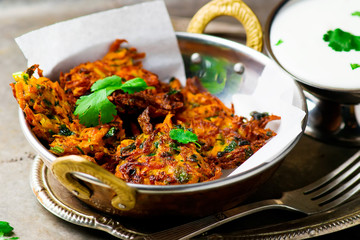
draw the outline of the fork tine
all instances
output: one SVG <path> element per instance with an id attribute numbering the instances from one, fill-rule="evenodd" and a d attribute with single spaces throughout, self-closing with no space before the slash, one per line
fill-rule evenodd
<path id="1" fill-rule="evenodd" d="M 314 198 L 319 195 L 323 194 L 333 188 L 337 185 L 347 177 L 351 175 L 356 170 L 360 167 L 360 160 L 359 162 L 360 155 L 360 151 L 359 151 L 354 154 L 354 155 L 341 165 L 332 172 L 323 177 L 311 184 L 310 184 L 303 188 L 304 194 L 310 194 L 315 195 L 311 198 Z M 350 166 L 356 161 L 359 161 L 358 162 L 344 173 L 341 173 L 345 170 Z"/>
<path id="2" fill-rule="evenodd" d="M 330 201 L 321 203 L 321 205 L 319 205 L 322 211 L 324 211 L 330 209 L 339 205 L 347 200 L 358 192 L 359 192 L 360 188 L 360 185 L 358 184 L 355 186 L 350 190 L 340 197 Z"/>
<path id="3" fill-rule="evenodd" d="M 310 193 L 311 200 L 312 199 L 317 199 L 322 197 L 322 196 L 327 194 L 332 191 L 338 187 L 343 189 L 345 185 L 342 182 L 347 178 L 358 171 L 360 167 L 360 161 L 359 161 L 350 168 L 346 170 L 346 169 L 334 178 L 331 179 L 331 183 L 329 180 L 328 184 L 324 185 L 316 190 Z M 357 175 L 356 177 L 352 177 L 352 178 L 346 185 L 349 186 L 358 180 Z"/>
<path id="4" fill-rule="evenodd" d="M 354 194 L 356 193 L 356 192 L 360 187 L 360 182 L 355 185 L 354 184 L 359 181 L 360 177 L 360 173 L 357 174 L 357 175 L 347 182 L 339 187 L 339 188 L 315 200 L 320 206 L 332 202 L 341 197 L 341 201 L 345 201 L 346 200 Z M 346 193 L 342 196 L 341 195 L 342 193 Z"/>

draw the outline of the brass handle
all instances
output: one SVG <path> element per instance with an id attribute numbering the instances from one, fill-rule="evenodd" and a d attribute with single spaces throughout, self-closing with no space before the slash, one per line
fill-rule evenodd
<path id="1" fill-rule="evenodd" d="M 261 25 L 258 19 L 252 10 L 241 0 L 213 0 L 202 7 L 193 17 L 188 25 L 187 32 L 196 33 L 203 33 L 204 30 L 208 23 L 217 17 L 226 15 L 234 17 L 241 22 L 244 27 L 246 34 L 247 39 L 246 44 L 249 47 L 261 52 L 263 47 L 262 36 L 263 38 Z"/>
<path id="2" fill-rule="evenodd" d="M 76 172 L 88 174 L 95 177 L 102 182 L 107 185 L 111 187 L 116 194 L 113 198 L 111 202 L 112 206 L 117 209 L 122 210 L 129 210 L 134 208 L 136 200 L 135 195 L 135 190 L 127 185 L 124 181 L 118 178 L 114 175 L 93 162 L 91 162 L 80 156 L 74 155 L 70 155 L 57 158 L 51 165 L 51 170 L 56 178 L 70 191 L 72 192 L 80 198 L 85 199 L 90 199 L 91 195 L 91 191 L 85 186 L 79 183 L 78 179 L 73 176 L 72 173 Z"/>

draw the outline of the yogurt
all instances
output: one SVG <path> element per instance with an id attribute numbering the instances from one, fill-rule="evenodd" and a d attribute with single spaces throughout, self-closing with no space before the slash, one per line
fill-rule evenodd
<path id="1" fill-rule="evenodd" d="M 353 13 L 360 12 L 360 0 L 290 0 L 284 5 L 280 9 L 274 19 L 270 31 L 270 41 L 271 49 L 275 57 L 284 69 L 304 83 L 315 87 L 328 89 L 341 90 L 351 90 L 360 89 L 360 68 L 352 69 L 351 64 L 360 64 L 360 51 L 338 52 L 327 45 L 330 43 L 323 40 L 323 36 L 330 30 L 334 30 L 339 28 L 356 36 L 360 36 L 360 17 Z"/>

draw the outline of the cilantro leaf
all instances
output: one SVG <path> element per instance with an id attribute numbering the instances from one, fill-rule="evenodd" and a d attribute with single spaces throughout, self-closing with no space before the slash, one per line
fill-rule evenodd
<path id="1" fill-rule="evenodd" d="M 127 93 L 132 94 L 136 92 L 139 92 L 144 90 L 148 88 L 147 84 L 146 83 L 143 79 L 139 78 L 135 78 L 125 82 L 121 87 L 121 91 L 122 90 Z"/>
<path id="2" fill-rule="evenodd" d="M 122 83 L 122 78 L 116 75 L 112 75 L 114 76 L 110 76 L 97 81 L 91 86 L 91 91 L 94 92 L 105 88 L 111 90 L 116 89 L 113 91 L 120 89 L 121 89 Z M 110 92 L 109 94 L 111 94 Z"/>
<path id="3" fill-rule="evenodd" d="M 354 11 L 356 12 L 352 13 L 352 16 L 359 16 L 360 18 L 360 11 Z"/>
<path id="4" fill-rule="evenodd" d="M 334 30 L 330 30 L 325 34 L 323 35 L 323 39 L 325 42 L 329 42 L 328 46 L 332 48 L 333 50 L 338 51 L 345 51 L 347 52 L 351 50 L 360 51 L 360 36 L 356 36 L 348 32 L 346 32 L 338 28 Z"/>
<path id="5" fill-rule="evenodd" d="M 0 234 L 2 233 L 4 235 L 11 233 L 13 229 L 13 227 L 11 227 L 9 223 L 4 221 L 0 221 Z"/>
<path id="6" fill-rule="evenodd" d="M 122 90 L 127 93 L 132 94 L 136 92 L 142 91 L 149 88 L 144 80 L 140 78 L 135 78 L 125 82 L 123 85 L 122 78 L 118 76 L 114 75 L 97 81 L 91 86 L 92 93 L 86 96 L 82 96 L 77 100 L 74 115 L 78 115 L 81 123 L 88 127 L 96 126 L 99 125 L 99 117 L 102 124 L 111 122 L 116 114 L 117 114 L 116 107 L 107 97 L 112 93 L 117 90 Z"/>
<path id="7" fill-rule="evenodd" d="M 131 94 L 142 91 L 146 89 L 153 88 L 148 86 L 147 86 L 146 82 L 141 78 L 135 78 L 122 83 L 122 78 L 116 75 L 115 75 L 96 81 L 91 87 L 91 91 L 94 92 L 98 90 L 105 89 L 107 90 L 109 95 L 114 91 L 117 90 L 122 90 L 127 93 Z"/>
<path id="8" fill-rule="evenodd" d="M 277 46 L 278 46 L 283 43 L 283 40 L 279 39 L 281 40 L 277 40 L 279 41 L 274 45 Z"/>
<path id="9" fill-rule="evenodd" d="M 357 69 L 355 68 L 360 68 L 360 64 L 354 63 L 349 64 L 351 65 L 352 70 Z"/>
<path id="10" fill-rule="evenodd" d="M 0 221 L 0 240 L 12 240 L 19 239 L 19 237 L 6 237 L 4 236 L 8 236 L 12 235 L 12 232 L 14 228 L 10 226 L 10 224 L 9 223 L 4 221 Z"/>
<path id="11" fill-rule="evenodd" d="M 185 130 L 185 131 L 182 129 L 171 129 L 169 133 L 171 139 L 175 140 L 181 143 L 186 144 L 190 142 L 194 142 L 194 144 L 197 140 L 198 142 L 198 138 L 196 134 L 190 131 Z"/>
<path id="12" fill-rule="evenodd" d="M 89 95 L 80 97 L 76 103 L 77 106 L 75 110 L 74 115 L 79 115 L 80 123 L 88 127 L 95 126 L 99 125 L 99 113 L 100 115 L 100 119 L 101 123 L 107 123 L 113 120 L 113 115 L 117 115 L 116 106 L 108 100 L 107 96 L 109 96 L 105 88 L 100 90 L 96 91 Z"/>

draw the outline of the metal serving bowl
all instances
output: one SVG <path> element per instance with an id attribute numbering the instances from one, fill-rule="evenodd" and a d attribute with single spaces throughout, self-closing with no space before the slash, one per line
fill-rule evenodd
<path id="1" fill-rule="evenodd" d="M 285 0 L 275 7 L 268 19 L 265 27 L 264 36 L 264 41 L 268 55 L 288 74 L 300 84 L 305 91 L 305 93 L 308 109 L 308 120 L 305 132 L 306 134 L 322 141 L 334 144 L 348 146 L 360 146 L 360 131 L 359 106 L 357 106 L 360 102 L 360 89 L 342 89 L 328 86 L 319 86 L 314 81 L 310 82 L 297 76 L 282 65 L 277 58 L 270 43 L 270 38 L 272 25 L 278 13 L 291 1 Z M 304 12 L 304 16 L 306 16 L 306 12 Z"/>
<path id="2" fill-rule="evenodd" d="M 144 218 L 161 216 L 198 217 L 208 215 L 235 206 L 242 202 L 271 176 L 291 149 L 295 146 L 301 136 L 301 134 L 290 142 L 288 147 L 261 165 L 240 174 L 212 181 L 194 184 L 182 185 L 161 186 L 126 183 L 97 165 L 78 156 L 66 156 L 58 158 L 47 150 L 37 139 L 26 122 L 23 113 L 19 110 L 20 124 L 25 135 L 29 142 L 39 154 L 44 162 L 63 185 L 80 199 L 91 206 L 106 213 L 122 216 L 139 217 Z M 195 53 L 199 55 L 210 55 L 214 58 L 222 58 L 227 59 L 229 65 L 233 66 L 240 62 L 245 69 L 244 78 L 248 81 L 257 81 L 265 66 L 270 60 L 265 55 L 247 46 L 220 38 L 196 33 L 176 33 L 179 45 L 185 62 L 190 62 Z M 217 12 L 213 16 L 226 14 L 217 10 L 229 5 L 239 7 L 244 7 L 244 2 L 237 0 L 211 2 L 199 11 L 189 26 L 191 32 L 202 32 L 203 28 L 211 19 L 204 21 L 198 26 L 197 16 L 201 16 L 202 11 L 208 15 L 211 7 L 211 12 Z M 248 34 L 248 44 L 254 44 L 258 50 L 261 50 L 262 36 L 257 19 L 250 10 L 246 10 L 246 19 L 251 18 L 250 26 L 258 26 L 252 30 L 261 34 Z M 305 99 L 301 89 L 294 81 L 294 96 L 293 105 L 306 111 Z M 242 23 L 250 33 L 249 20 Z M 238 10 L 229 15 L 238 15 Z M 251 21 L 255 21 L 257 25 L 252 24 Z M 306 121 L 302 122 L 303 129 Z"/>

